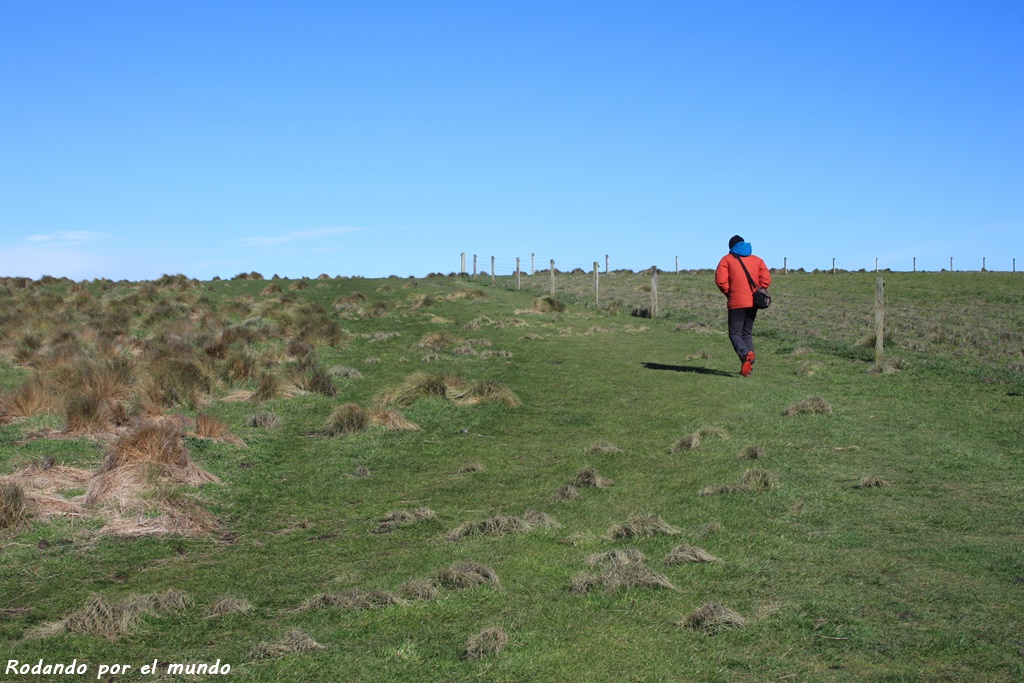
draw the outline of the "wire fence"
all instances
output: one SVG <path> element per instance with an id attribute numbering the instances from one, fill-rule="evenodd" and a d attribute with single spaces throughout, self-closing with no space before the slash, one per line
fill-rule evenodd
<path id="1" fill-rule="evenodd" d="M 884 338 L 888 357 L 907 359 L 934 355 L 991 372 L 1024 374 L 1024 279 L 1016 272 L 923 272 L 819 271 L 813 272 L 773 270 L 772 308 L 759 312 L 758 334 L 816 347 L 827 347 L 867 359 L 873 358 L 876 341 L 876 287 L 880 278 L 884 281 Z M 520 263 L 487 259 L 487 270 L 479 270 L 474 279 L 479 283 L 553 296 L 568 302 L 600 310 L 667 319 L 686 329 L 724 333 L 725 299 L 715 286 L 713 270 L 672 270 L 648 267 L 635 271 L 590 263 L 588 269 L 556 266 Z M 474 278 L 470 271 L 463 277 Z"/>
<path id="2" fill-rule="evenodd" d="M 678 272 L 695 270 L 677 256 L 666 257 L 660 256 L 648 261 L 602 254 L 591 260 L 581 260 L 578 256 L 570 257 L 559 255 L 532 253 L 524 257 L 490 256 L 462 253 L 460 261 L 461 273 L 477 276 L 497 276 L 521 274 L 535 275 L 539 272 L 548 272 L 552 266 L 559 272 L 592 272 L 596 266 L 600 272 L 623 271 L 640 272 L 655 268 L 662 272 Z M 1016 257 L 1004 257 L 990 259 L 986 257 L 963 259 L 949 258 L 948 262 L 944 260 L 911 258 L 907 261 L 896 263 L 876 258 L 873 263 L 850 263 L 834 257 L 822 267 L 811 269 L 810 272 L 830 272 L 835 273 L 851 271 L 864 272 L 1016 272 Z M 777 263 L 774 269 L 783 272 L 809 272 L 804 268 L 789 264 L 788 258 L 784 257 L 780 267 Z"/>

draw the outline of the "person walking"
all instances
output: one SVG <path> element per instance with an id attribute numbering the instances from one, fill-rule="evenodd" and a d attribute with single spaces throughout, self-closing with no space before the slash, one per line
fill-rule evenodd
<path id="1" fill-rule="evenodd" d="M 722 293 L 727 297 L 728 329 L 730 340 L 741 362 L 740 375 L 746 377 L 751 374 L 755 358 L 753 338 L 753 328 L 757 311 L 754 302 L 754 291 L 759 288 L 768 288 L 771 282 L 771 274 L 763 260 L 752 254 L 751 244 L 744 241 L 741 236 L 735 235 L 729 241 L 729 252 L 720 261 L 715 272 L 715 282 Z"/>

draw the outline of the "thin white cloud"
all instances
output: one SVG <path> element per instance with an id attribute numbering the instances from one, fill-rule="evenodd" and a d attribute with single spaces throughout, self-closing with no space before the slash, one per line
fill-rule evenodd
<path id="1" fill-rule="evenodd" d="M 339 227 L 327 227 L 301 231 L 290 232 L 274 236 L 261 236 L 233 239 L 228 242 L 245 244 L 255 247 L 265 247 L 321 238 L 338 236 L 363 230 L 359 228 Z"/>
<path id="2" fill-rule="evenodd" d="M 42 243 L 55 246 L 74 246 L 97 241 L 111 236 L 105 233 L 89 231 L 60 231 L 50 234 L 40 234 L 25 236 L 24 241 L 36 243 Z"/>

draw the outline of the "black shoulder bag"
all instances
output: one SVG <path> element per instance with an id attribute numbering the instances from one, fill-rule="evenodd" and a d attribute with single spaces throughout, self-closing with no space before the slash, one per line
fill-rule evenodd
<path id="1" fill-rule="evenodd" d="M 767 289 L 758 287 L 749 272 L 742 258 L 735 254 L 732 255 L 739 261 L 745 273 L 749 283 L 753 291 L 754 308 L 758 309 L 766 309 L 770 307 L 772 299 Z"/>

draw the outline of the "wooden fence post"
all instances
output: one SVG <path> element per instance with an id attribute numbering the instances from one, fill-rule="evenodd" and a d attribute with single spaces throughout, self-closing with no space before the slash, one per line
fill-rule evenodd
<path id="1" fill-rule="evenodd" d="M 599 305 L 600 301 L 599 292 L 599 263 L 595 261 L 593 264 L 594 281 L 595 299 L 595 304 Z"/>
<path id="2" fill-rule="evenodd" d="M 552 258 L 550 261 L 550 271 L 549 269 L 550 277 L 550 295 L 553 297 L 555 293 L 555 262 Z"/>
<path id="3" fill-rule="evenodd" d="M 608 274 L 609 272 L 609 255 L 606 254 L 605 259 L 605 273 Z"/>
<path id="4" fill-rule="evenodd" d="M 983 257 L 983 262 L 982 271 L 985 272 L 986 270 L 986 259 L 987 258 Z"/>
<path id="5" fill-rule="evenodd" d="M 953 272 L 953 257 L 950 257 L 950 272 Z"/>
<path id="6" fill-rule="evenodd" d="M 877 273 L 879 269 L 879 260 L 877 256 L 875 259 L 875 272 Z"/>
<path id="7" fill-rule="evenodd" d="M 474 280 L 476 280 L 477 270 L 477 256 L 475 253 L 473 256 L 473 271 L 472 276 Z"/>
<path id="8" fill-rule="evenodd" d="M 675 258 L 675 274 L 678 275 L 679 271 L 679 258 L 677 255 Z"/>
<path id="9" fill-rule="evenodd" d="M 491 275 L 492 285 L 496 284 L 495 267 L 495 258 L 493 255 L 491 258 Z"/>
<path id="10" fill-rule="evenodd" d="M 465 275 L 466 273 L 466 253 L 462 251 L 461 256 L 461 267 L 460 274 Z"/>
<path id="11" fill-rule="evenodd" d="M 913 257 L 913 272 L 917 273 L 916 272 L 916 257 Z"/>
<path id="12" fill-rule="evenodd" d="M 520 262 L 520 258 L 516 256 L 516 287 L 517 291 L 521 290 L 521 277 Z"/>
<path id="13" fill-rule="evenodd" d="M 657 317 L 657 266 L 653 264 L 650 268 L 650 317 Z"/>
<path id="14" fill-rule="evenodd" d="M 884 361 L 884 287 L 883 278 L 879 277 L 876 281 L 875 304 L 875 370 L 879 372 L 883 371 Z"/>
<path id="15" fill-rule="evenodd" d="M 836 274 L 836 270 L 835 259 L 833 256 L 832 261 L 832 274 L 834 275 Z"/>
<path id="16" fill-rule="evenodd" d="M 784 274 L 788 274 L 788 260 L 785 256 L 784 259 Z"/>
<path id="17" fill-rule="evenodd" d="M 535 254 L 531 252 L 531 276 L 534 276 L 536 272 L 535 267 Z"/>

